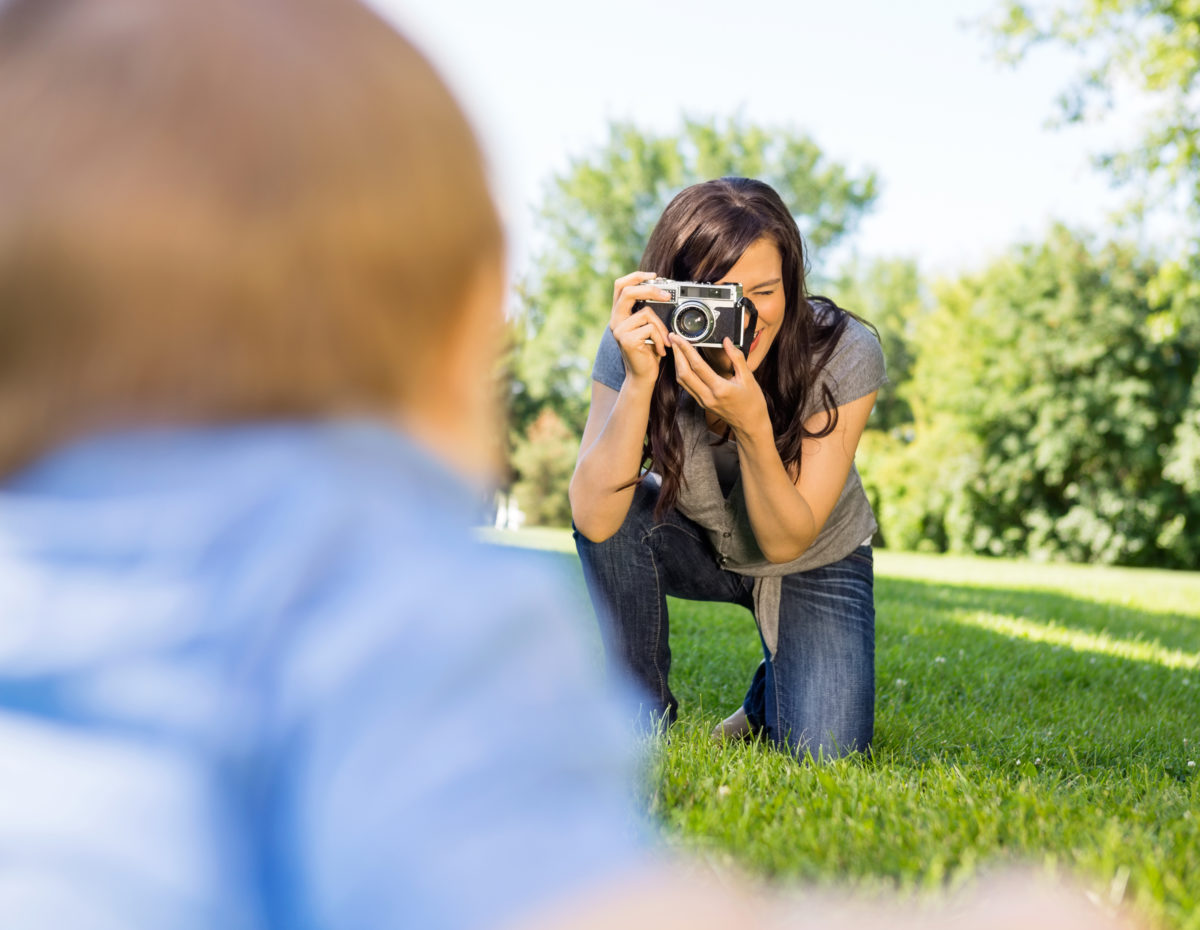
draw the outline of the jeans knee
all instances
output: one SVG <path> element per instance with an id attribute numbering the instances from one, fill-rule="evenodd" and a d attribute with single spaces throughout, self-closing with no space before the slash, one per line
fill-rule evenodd
<path id="1" fill-rule="evenodd" d="M 592 541 L 579 532 L 573 522 L 572 529 L 577 549 L 587 548 L 597 551 L 620 548 L 631 543 L 642 544 L 656 524 L 654 512 L 657 501 L 657 490 L 642 483 L 635 488 L 633 499 L 621 525 L 615 533 L 600 542 Z"/>

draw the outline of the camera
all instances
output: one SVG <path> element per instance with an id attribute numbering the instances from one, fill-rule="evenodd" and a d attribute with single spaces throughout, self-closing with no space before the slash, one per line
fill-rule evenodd
<path id="1" fill-rule="evenodd" d="M 672 295 L 665 301 L 638 301 L 633 308 L 634 312 L 645 306 L 650 307 L 667 327 L 669 332 L 677 334 L 698 348 L 720 348 L 726 336 L 746 354 L 753 337 L 758 313 L 749 299 L 743 296 L 741 284 L 708 284 L 693 282 L 679 282 L 662 278 L 646 282 Z"/>

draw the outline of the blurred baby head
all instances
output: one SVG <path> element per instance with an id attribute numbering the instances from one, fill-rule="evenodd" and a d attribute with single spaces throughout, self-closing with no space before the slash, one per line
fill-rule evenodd
<path id="1" fill-rule="evenodd" d="M 487 366 L 499 323 L 502 237 L 477 141 L 458 106 L 427 60 L 381 19 L 352 0 L 212 0 L 200 4 L 154 0 L 11 0 L 0 5 L 0 348 L 0 475 L 85 432 L 140 425 L 359 415 L 399 417 L 419 432 L 438 431 L 449 407 L 474 428 L 485 419 Z M 451 451 L 466 460 L 476 453 L 449 436 Z"/>

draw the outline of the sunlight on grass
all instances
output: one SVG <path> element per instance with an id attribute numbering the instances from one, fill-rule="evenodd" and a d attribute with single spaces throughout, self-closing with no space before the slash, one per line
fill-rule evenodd
<path id="1" fill-rule="evenodd" d="M 1200 653 L 1185 653 L 1179 650 L 1166 649 L 1157 643 L 1113 638 L 1104 633 L 1090 633 L 1059 626 L 1053 623 L 1043 624 L 1009 616 L 976 612 L 951 614 L 951 618 L 959 623 L 1023 640 L 1065 647 L 1077 652 L 1102 654 L 1115 657 L 1155 663 L 1171 669 L 1200 669 Z"/>
<path id="2" fill-rule="evenodd" d="M 477 535 L 482 541 L 493 544 L 539 549 L 549 551 L 575 553 L 575 546 L 570 529 L 531 527 L 518 530 L 509 530 L 483 527 L 476 530 Z"/>
<path id="3" fill-rule="evenodd" d="M 765 877 L 868 892 L 881 888 L 918 893 L 957 887 L 990 869 L 1018 863 L 1052 875 L 1072 875 L 1112 904 L 1127 903 L 1150 925 L 1165 930 L 1200 930 L 1200 711 L 1195 670 L 1200 669 L 1200 573 L 905 553 L 876 551 L 876 725 L 873 755 L 805 766 L 762 744 L 714 743 L 707 733 L 740 699 L 761 653 L 752 618 L 741 606 L 670 599 L 671 683 L 681 705 L 678 725 L 648 749 L 649 771 L 639 789 L 643 809 L 658 824 L 666 845 Z M 579 588 L 580 610 L 566 615 L 597 639 L 569 530 L 481 531 L 488 542 L 547 550 L 535 555 L 566 572 Z"/>
<path id="4" fill-rule="evenodd" d="M 1062 592 L 1077 601 L 1106 605 L 1122 605 L 1156 613 L 1193 614 L 1195 605 L 1200 603 L 1200 572 L 1191 572 L 1099 565 L 1044 562 L 1038 563 L 1017 559 L 964 555 L 934 555 L 875 549 L 875 568 L 877 577 L 891 577 L 959 585 L 966 584 L 983 587 Z"/>

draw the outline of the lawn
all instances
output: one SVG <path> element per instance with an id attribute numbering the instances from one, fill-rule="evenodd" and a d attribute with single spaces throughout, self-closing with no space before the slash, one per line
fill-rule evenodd
<path id="1" fill-rule="evenodd" d="M 737 703 L 761 654 L 749 612 L 730 605 L 672 601 L 673 688 L 682 706 L 669 741 L 657 744 L 642 798 L 670 844 L 699 854 L 719 866 L 734 863 L 761 875 L 914 892 L 960 885 L 982 871 L 1006 863 L 1033 864 L 1044 871 L 1081 877 L 1105 901 L 1131 903 L 1137 912 L 1168 928 L 1200 930 L 1200 573 L 1178 573 L 881 552 L 876 553 L 877 713 L 874 755 L 811 767 L 761 745 L 713 744 L 707 733 Z M 579 578 L 569 534 L 556 530 L 489 535 L 495 541 L 534 547 Z"/>

